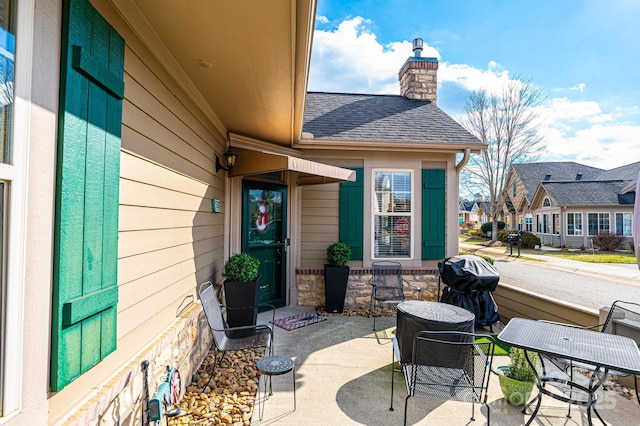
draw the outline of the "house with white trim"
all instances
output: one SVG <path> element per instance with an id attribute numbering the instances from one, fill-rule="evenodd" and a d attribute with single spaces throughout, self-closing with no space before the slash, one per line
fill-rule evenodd
<path id="1" fill-rule="evenodd" d="M 355 254 L 351 266 L 367 269 L 375 259 L 397 259 L 407 268 L 433 268 L 440 258 L 457 254 L 458 176 L 469 155 L 485 147 L 436 106 L 437 60 L 415 55 L 399 66 L 402 96 L 306 93 L 316 7 L 316 0 L 161 2 L 153 0 L 2 0 L 0 51 L 5 67 L 3 87 L 9 90 L 0 110 L 0 275 L 1 296 L 0 421 L 3 425 L 56 425 L 141 424 L 142 361 L 150 361 L 150 383 L 156 387 L 167 366 L 181 370 L 183 388 L 208 351 L 212 340 L 198 300 L 198 285 L 208 280 L 221 285 L 224 260 L 240 250 L 262 256 L 261 272 L 267 284 L 260 298 L 280 306 L 307 303 L 297 288 L 302 269 L 321 267 L 327 243 L 338 239 L 350 243 Z"/>

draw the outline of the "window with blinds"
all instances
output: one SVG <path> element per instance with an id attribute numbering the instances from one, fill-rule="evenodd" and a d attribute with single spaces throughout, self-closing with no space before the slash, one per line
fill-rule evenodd
<path id="1" fill-rule="evenodd" d="M 412 253 L 412 221 L 413 217 L 412 192 L 412 171 L 392 170 L 374 170 L 373 175 L 373 197 L 374 205 L 373 212 L 374 243 L 373 250 L 374 258 L 410 258 Z"/>

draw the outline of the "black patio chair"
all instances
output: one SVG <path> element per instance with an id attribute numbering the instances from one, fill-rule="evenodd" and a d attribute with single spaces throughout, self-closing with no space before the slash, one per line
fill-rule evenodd
<path id="1" fill-rule="evenodd" d="M 640 304 L 632 302 L 617 300 L 611 306 L 604 322 L 605 323 L 584 327 L 568 324 L 562 324 L 569 326 L 596 330 L 600 328 L 600 332 L 625 336 L 631 338 L 640 346 Z M 540 359 L 549 361 L 568 375 L 571 381 L 573 381 L 573 370 L 577 368 L 591 371 L 591 374 L 598 374 L 602 371 L 595 366 L 571 360 L 543 355 Z M 640 405 L 640 399 L 637 383 L 638 378 L 634 374 L 634 386 L 636 398 Z M 615 376 L 624 377 L 631 375 L 625 372 L 613 371 L 609 371 L 608 373 Z M 571 405 L 570 403 L 567 417 L 570 417 Z M 602 420 L 598 412 L 594 410 L 597 416 Z"/>
<path id="2" fill-rule="evenodd" d="M 212 282 L 205 282 L 200 287 L 200 297 L 209 326 L 213 336 L 214 345 L 216 349 L 216 353 L 250 348 L 263 347 L 272 355 L 273 337 L 273 331 L 271 327 L 265 324 L 254 325 L 239 327 L 227 327 L 219 301 L 215 292 Z M 229 337 L 233 332 L 240 330 L 252 330 L 251 335 L 239 337 Z M 273 320 L 275 316 L 275 309 L 273 306 Z"/>
<path id="3" fill-rule="evenodd" d="M 485 405 L 487 412 L 487 424 L 490 424 L 490 410 L 487 403 L 489 379 L 495 344 L 493 336 L 455 331 L 421 331 L 414 338 L 411 362 L 399 365 L 404 375 L 407 392 L 404 411 L 404 424 L 407 424 L 407 405 L 409 398 L 417 396 L 460 401 L 472 403 L 472 411 L 471 420 L 475 420 L 475 403 Z M 392 368 L 391 405 L 390 410 L 393 411 L 394 373 Z M 400 362 L 397 341 L 394 337 L 394 357 Z"/>
<path id="4" fill-rule="evenodd" d="M 406 300 L 404 292 L 404 285 L 415 288 L 420 295 L 421 288 L 411 284 L 402 278 L 402 267 L 400 263 L 388 261 L 379 261 L 372 264 L 372 277 L 369 282 L 372 288 L 369 316 L 373 316 L 373 331 L 376 331 L 376 316 L 375 309 L 377 305 L 381 309 L 387 306 L 394 306 Z"/>

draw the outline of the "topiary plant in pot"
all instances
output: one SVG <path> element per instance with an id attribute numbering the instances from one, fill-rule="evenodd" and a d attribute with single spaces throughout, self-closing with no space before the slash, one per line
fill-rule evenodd
<path id="1" fill-rule="evenodd" d="M 258 270 L 260 263 L 258 259 L 246 253 L 234 253 L 225 263 L 222 275 L 225 279 L 224 284 L 224 289 L 226 309 L 226 319 L 229 327 L 237 327 L 255 325 L 257 320 L 260 276 Z M 255 331 L 252 330 L 236 330 L 229 333 L 230 337 L 243 337 L 249 335 Z"/>
<path id="2" fill-rule="evenodd" d="M 351 257 L 351 250 L 348 245 L 342 242 L 334 242 L 327 247 L 326 253 L 328 263 L 324 265 L 325 286 L 326 312 L 342 313 L 344 309 L 344 304 L 350 269 L 347 263 Z"/>
<path id="3" fill-rule="evenodd" d="M 510 362 L 508 366 L 503 366 L 497 367 L 497 371 L 501 390 L 505 399 L 514 406 L 523 406 L 528 400 L 532 392 L 536 379 L 536 375 L 533 369 L 527 360 L 523 349 L 512 347 L 509 352 Z M 530 358 L 535 365 L 539 365 L 538 355 L 529 353 Z"/>

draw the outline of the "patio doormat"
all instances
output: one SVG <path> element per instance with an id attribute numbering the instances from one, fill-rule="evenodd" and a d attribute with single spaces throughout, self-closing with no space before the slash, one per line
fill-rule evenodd
<path id="1" fill-rule="evenodd" d="M 320 322 L 325 320 L 328 318 L 317 316 L 319 315 L 304 313 L 298 314 L 274 320 L 273 324 L 284 329 L 289 331 Z"/>

